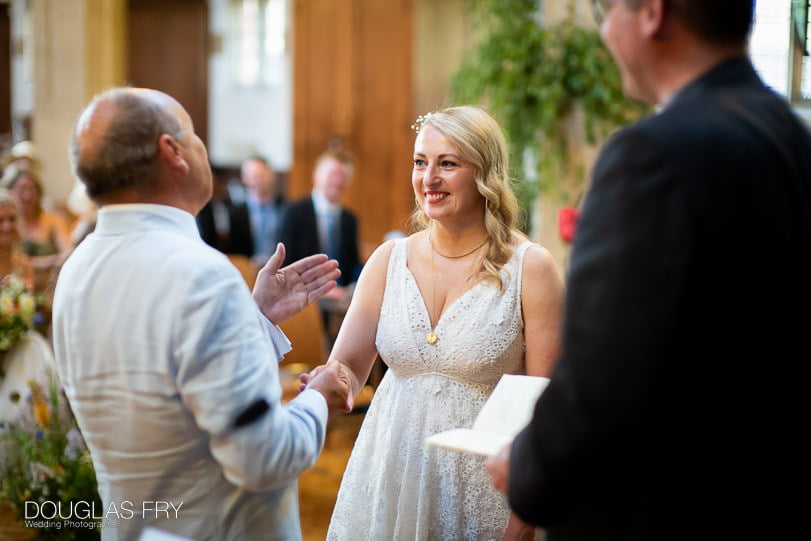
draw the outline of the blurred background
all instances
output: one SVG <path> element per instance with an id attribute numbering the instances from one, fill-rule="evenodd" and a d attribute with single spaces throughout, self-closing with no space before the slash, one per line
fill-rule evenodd
<path id="1" fill-rule="evenodd" d="M 588 0 L 0 0 L 0 149 L 6 150 L 19 141 L 32 140 L 42 163 L 42 178 L 47 204 L 57 209 L 63 207 L 74 185 L 67 154 L 69 136 L 77 114 L 95 93 L 110 86 L 125 84 L 157 88 L 176 96 L 190 113 L 217 172 L 237 179 L 239 163 L 253 154 L 265 156 L 279 175 L 278 189 L 291 199 L 310 192 L 313 161 L 330 143 L 343 145 L 357 156 L 356 174 L 344 204 L 358 214 L 364 256 L 380 243 L 387 232 L 400 229 L 413 204 L 409 174 L 414 132 L 409 128 L 417 115 L 459 101 L 489 104 L 512 138 L 518 182 L 529 218 L 524 228 L 565 263 L 567 245 L 556 228 L 560 207 L 578 205 L 600 142 L 618 125 L 648 111 L 636 104 L 627 104 L 616 89 L 614 67 L 599 43 Z M 808 0 L 759 0 L 751 54 L 766 81 L 802 109 L 811 97 L 811 69 L 808 58 Z"/>
<path id="2" fill-rule="evenodd" d="M 415 117 L 452 104 L 483 104 L 502 124 L 510 142 L 515 186 L 525 213 L 522 227 L 530 238 L 546 246 L 565 269 L 582 199 L 601 143 L 622 125 L 654 112 L 650 107 L 624 98 L 617 69 L 601 42 L 589 0 L 0 0 L 0 185 L 38 194 L 28 198 L 32 217 L 56 223 L 59 214 L 71 236 L 54 248 L 64 255 L 92 228 L 94 208 L 83 197 L 69 165 L 68 146 L 76 117 L 96 93 L 113 86 L 127 85 L 158 88 L 183 103 L 208 149 L 220 197 L 226 192 L 243 193 L 241 165 L 258 155 L 268 162 L 274 202 L 309 195 L 315 159 L 327 148 L 341 148 L 354 155 L 354 175 L 341 202 L 358 217 L 361 260 L 385 239 L 403 233 L 414 202 L 410 179 Z M 768 85 L 787 99 L 804 118 L 811 120 L 811 61 L 809 55 L 809 0 L 758 0 L 750 49 L 755 66 Z M 321 459 L 298 480 L 304 541 L 323 540 L 344 468 L 366 408 L 386 367 L 377 362 L 352 414 L 333 420 Z M 350 293 L 328 305 L 313 305 L 282 326 L 296 346 L 281 365 L 285 400 L 297 394 L 297 375 L 325 360 L 351 297 Z M 32 539 L 37 532 L 26 528 L 0 500 L 0 540 Z M 62 259 L 36 268 L 46 300 Z M 222 247 L 252 284 L 257 268 L 235 249 Z M 6 354 L 28 366 L 24 341 Z M 44 328 L 42 342 L 48 337 L 47 318 L 36 329 Z M 245 202 L 228 200 L 228 209 Z"/>

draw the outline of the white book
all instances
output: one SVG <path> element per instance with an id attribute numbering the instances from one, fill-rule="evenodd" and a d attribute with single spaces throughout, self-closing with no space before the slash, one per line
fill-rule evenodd
<path id="1" fill-rule="evenodd" d="M 439 433 L 425 438 L 428 444 L 460 451 L 489 456 L 495 455 L 519 433 L 531 420 L 537 400 L 545 389 L 550 380 L 544 377 L 504 374 L 479 413 L 471 429 L 455 429 Z"/>

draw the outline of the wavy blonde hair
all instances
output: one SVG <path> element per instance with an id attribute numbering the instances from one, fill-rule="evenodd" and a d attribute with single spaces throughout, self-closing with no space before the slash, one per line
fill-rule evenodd
<path id="1" fill-rule="evenodd" d="M 458 151 L 462 159 L 474 166 L 474 177 L 479 193 L 486 199 L 484 223 L 488 236 L 486 253 L 478 273 L 481 278 L 501 289 L 502 285 L 499 273 L 512 254 L 511 236 L 516 227 L 519 215 L 519 207 L 509 172 L 509 148 L 502 128 L 485 110 L 477 106 L 466 105 L 447 108 L 420 116 L 414 127 L 418 131 L 430 124 L 451 141 Z M 412 232 L 428 228 L 432 222 L 418 203 L 410 218 Z"/>

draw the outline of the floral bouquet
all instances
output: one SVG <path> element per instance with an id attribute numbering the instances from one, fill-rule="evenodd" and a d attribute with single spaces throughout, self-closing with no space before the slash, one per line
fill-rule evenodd
<path id="1" fill-rule="evenodd" d="M 0 500 L 17 512 L 18 519 L 24 527 L 35 530 L 38 539 L 95 540 L 100 538 L 99 518 L 89 511 L 102 509 L 91 457 L 56 378 L 53 374 L 47 390 L 43 390 L 36 382 L 29 382 L 31 389 L 30 409 L 17 422 L 9 423 L 4 431 L 0 432 Z"/>
<path id="2" fill-rule="evenodd" d="M 21 277 L 11 273 L 0 280 L 0 352 L 8 351 L 24 333 L 34 328 L 39 323 L 38 318 L 42 316 L 39 311 L 43 300 L 41 295 L 33 291 Z"/>

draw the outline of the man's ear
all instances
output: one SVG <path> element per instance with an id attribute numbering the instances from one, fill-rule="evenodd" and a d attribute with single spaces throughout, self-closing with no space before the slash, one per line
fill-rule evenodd
<path id="1" fill-rule="evenodd" d="M 642 25 L 642 34 L 656 41 L 665 41 L 669 39 L 668 23 L 667 25 L 668 14 L 665 0 L 645 0 L 639 8 L 639 18 Z"/>
<path id="2" fill-rule="evenodd" d="M 171 136 L 167 134 L 163 134 L 159 137 L 158 144 L 158 148 L 159 160 L 164 164 L 171 169 L 179 171 L 184 174 L 188 172 L 189 166 L 183 155 L 183 150 L 180 144 Z"/>

